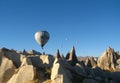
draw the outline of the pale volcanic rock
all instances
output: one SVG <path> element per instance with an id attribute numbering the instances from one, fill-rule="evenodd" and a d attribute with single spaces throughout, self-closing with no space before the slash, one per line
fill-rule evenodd
<path id="1" fill-rule="evenodd" d="M 65 68 L 64 66 L 63 68 L 62 61 L 61 60 L 63 59 L 60 59 L 56 58 L 54 62 L 51 74 L 51 80 L 54 82 L 56 79 L 60 81 L 58 82 L 61 83 L 71 83 L 71 79 L 70 76 L 71 78 L 71 73 L 66 69 Z M 59 79 L 58 78 L 59 76 Z M 62 81 L 63 82 L 61 82 L 61 81 Z"/>
<path id="2" fill-rule="evenodd" d="M 95 57 L 92 57 L 88 58 L 85 62 L 85 64 L 86 66 L 91 68 L 97 66 L 97 63 L 94 58 Z"/>
<path id="3" fill-rule="evenodd" d="M 27 57 L 23 56 L 25 55 L 20 55 L 22 56 L 21 59 L 21 66 L 20 67 L 28 65 L 32 65 L 32 64 L 31 60 Z"/>
<path id="4" fill-rule="evenodd" d="M 34 80 L 36 73 L 36 71 L 32 65 L 26 65 L 28 66 L 24 66 L 19 69 L 18 72 L 15 73 L 7 83 L 23 83 L 27 82 L 31 80 Z"/>
<path id="5" fill-rule="evenodd" d="M 14 73 L 16 68 L 13 63 L 12 61 L 5 57 L 0 55 L 0 57 L 2 57 L 1 61 L 0 70 L 0 83 L 6 83 L 11 77 Z"/>
<path id="6" fill-rule="evenodd" d="M 11 60 L 12 60 L 13 63 L 17 68 L 20 67 L 21 63 L 20 58 L 21 57 L 20 54 L 17 53 L 17 52 L 9 50 L 10 49 L 2 48 L 1 50 L 2 56 L 4 56 Z"/>
<path id="7" fill-rule="evenodd" d="M 115 68 L 117 64 L 117 62 L 116 62 L 119 56 L 114 50 L 115 49 L 113 49 L 109 47 L 108 50 L 103 53 L 98 59 L 97 63 L 98 67 L 102 68 L 100 69 L 109 70 L 115 70 Z"/>
<path id="8" fill-rule="evenodd" d="M 52 68 L 53 63 L 54 59 L 53 56 L 49 55 L 41 55 L 39 56 L 32 56 L 28 57 L 31 61 L 34 67 L 38 68 L 36 69 L 43 68 Z"/>

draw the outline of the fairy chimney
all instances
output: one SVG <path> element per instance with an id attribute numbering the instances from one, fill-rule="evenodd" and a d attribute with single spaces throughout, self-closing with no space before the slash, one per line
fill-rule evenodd
<path id="1" fill-rule="evenodd" d="M 58 48 L 56 52 L 55 58 L 61 58 Z"/>
<path id="2" fill-rule="evenodd" d="M 76 55 L 74 46 L 73 46 L 69 56 L 69 59 L 67 60 L 72 61 L 71 63 L 73 66 L 78 62 L 77 57 Z"/>

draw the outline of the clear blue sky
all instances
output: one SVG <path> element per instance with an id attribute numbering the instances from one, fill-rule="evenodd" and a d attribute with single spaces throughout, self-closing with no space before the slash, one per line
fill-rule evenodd
<path id="1" fill-rule="evenodd" d="M 34 37 L 35 32 L 41 30 L 47 30 L 50 34 L 50 39 L 46 45 L 44 47 L 44 51 L 47 53 L 51 54 L 55 54 L 57 48 L 58 49 L 59 49 L 61 54 L 65 54 L 69 51 L 70 51 L 73 45 L 75 46 L 77 55 L 86 56 L 87 55 L 93 56 L 97 56 L 101 55 L 103 51 L 107 49 L 110 46 L 114 48 L 116 50 L 120 50 L 120 0 L 0 0 L 0 48 L 2 47 L 6 47 L 10 49 L 22 50 L 24 49 L 29 50 L 33 49 L 42 52 L 42 50 L 35 40 Z M 75 42 L 78 41 L 78 43 Z"/>

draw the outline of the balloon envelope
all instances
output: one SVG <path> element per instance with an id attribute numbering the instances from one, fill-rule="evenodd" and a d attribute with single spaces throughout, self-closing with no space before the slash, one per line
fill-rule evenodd
<path id="1" fill-rule="evenodd" d="M 46 43 L 47 43 L 50 37 L 49 33 L 46 31 L 39 31 L 35 33 L 35 39 L 39 45 L 43 48 Z"/>

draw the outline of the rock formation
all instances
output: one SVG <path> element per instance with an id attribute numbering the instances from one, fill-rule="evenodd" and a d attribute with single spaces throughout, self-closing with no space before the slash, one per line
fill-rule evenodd
<path id="1" fill-rule="evenodd" d="M 119 57 L 118 53 L 115 52 L 114 49 L 113 50 L 110 46 L 108 49 L 108 50 L 103 53 L 98 59 L 97 63 L 98 67 L 99 67 L 104 70 L 115 70 L 117 63 L 118 62 L 116 62 Z"/>
<path id="2" fill-rule="evenodd" d="M 77 62 L 77 58 L 74 46 L 73 46 L 71 51 L 70 54 L 69 60 L 73 60 L 73 61 Z"/>
<path id="3" fill-rule="evenodd" d="M 66 58 L 72 66 L 75 66 L 78 61 L 76 55 L 74 46 L 73 46 L 71 51 L 69 55 L 69 52 L 67 56 L 66 57 Z"/>
<path id="4" fill-rule="evenodd" d="M 120 58 L 117 60 L 117 64 L 120 65 Z"/>
<path id="5" fill-rule="evenodd" d="M 53 63 L 54 59 L 53 56 L 49 55 L 41 55 L 39 56 L 32 56 L 28 57 L 31 61 L 34 67 L 36 67 L 38 70 L 42 68 L 52 68 Z"/>
<path id="6" fill-rule="evenodd" d="M 70 53 L 69 51 L 66 55 L 65 59 L 67 59 L 65 60 L 69 59 Z"/>
<path id="7" fill-rule="evenodd" d="M 54 62 L 51 74 L 51 79 L 53 82 L 54 83 L 71 83 L 71 76 L 72 78 L 70 71 L 68 70 L 64 67 L 63 66 L 62 64 L 65 63 L 61 60 L 63 59 L 58 59 L 57 57 Z"/>
<path id="8" fill-rule="evenodd" d="M 92 67 L 90 68 L 97 66 L 97 62 L 95 61 L 94 57 L 92 57 L 88 58 L 85 62 L 85 65 L 88 67 Z"/>
<path id="9" fill-rule="evenodd" d="M 16 68 L 13 63 L 12 61 L 7 58 L 3 56 L 2 57 L 0 68 L 0 83 L 6 83 L 11 77 L 13 75 Z M 1 55 L 0 54 L 0 56 L 1 56 Z"/>
<path id="10" fill-rule="evenodd" d="M 61 58 L 59 51 L 58 49 L 56 52 L 56 54 L 55 58 Z"/>
<path id="11" fill-rule="evenodd" d="M 65 59 L 64 55 L 62 53 L 61 58 L 64 59 Z"/>
<path id="12" fill-rule="evenodd" d="M 41 53 L 34 50 L 31 50 L 26 53 L 29 55 L 41 55 Z"/>
<path id="13" fill-rule="evenodd" d="M 17 68 L 21 65 L 20 56 L 21 58 L 20 54 L 17 53 L 8 49 L 4 48 L 2 48 L 1 51 L 2 56 L 4 56 L 13 61 L 13 63 Z"/>
<path id="14" fill-rule="evenodd" d="M 73 46 L 71 52 L 67 54 L 66 58 L 62 58 L 60 55 L 60 53 L 58 49 L 55 56 L 54 56 L 47 54 L 46 55 L 40 54 L 36 51 L 32 51 L 31 53 L 24 50 L 24 52 L 17 51 L 12 49 L 12 50 L 5 48 L 0 49 L 0 83 L 120 83 L 120 78 L 119 80 L 120 74 L 120 57 L 119 53 L 114 51 L 115 50 L 109 47 L 108 50 L 103 53 L 99 58 L 95 60 L 96 57 L 85 57 L 85 60 L 82 56 L 82 59 L 78 60 L 75 52 L 75 48 Z"/>
<path id="15" fill-rule="evenodd" d="M 34 80 L 36 72 L 36 71 L 32 65 L 26 65 L 28 66 L 24 66 L 19 69 L 18 72 L 15 73 L 7 83 L 23 83 L 27 82 L 31 80 Z"/>
<path id="16" fill-rule="evenodd" d="M 21 66 L 20 67 L 28 65 L 32 65 L 32 64 L 31 60 L 27 57 L 26 57 L 23 55 L 22 54 L 21 61 Z"/>
<path id="17" fill-rule="evenodd" d="M 74 65 L 75 71 L 76 71 L 85 75 L 86 75 L 86 72 L 84 66 L 80 63 L 76 63 L 75 67 Z"/>

